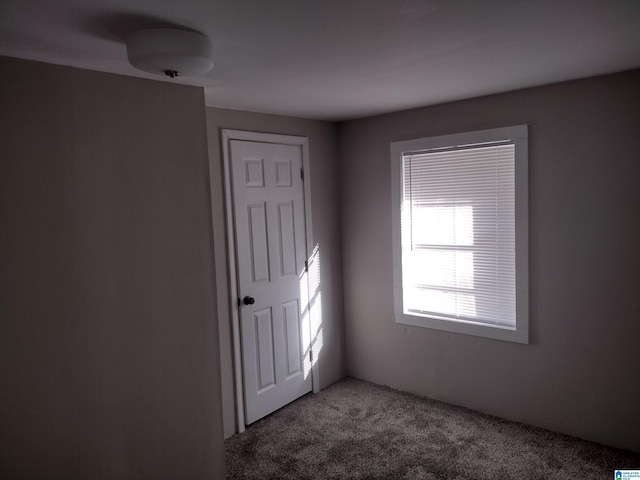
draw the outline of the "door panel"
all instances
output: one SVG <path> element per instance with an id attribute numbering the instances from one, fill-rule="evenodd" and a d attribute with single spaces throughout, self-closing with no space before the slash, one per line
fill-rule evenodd
<path id="1" fill-rule="evenodd" d="M 250 256 L 252 280 L 253 285 L 269 281 L 269 258 L 267 234 L 267 226 L 266 203 L 247 205 L 248 229 L 250 248 Z"/>
<path id="2" fill-rule="evenodd" d="M 301 288 L 306 256 L 303 185 L 300 177 L 302 154 L 299 146 L 232 140 L 230 144 L 237 260 L 237 273 L 239 298 L 252 297 L 256 302 L 247 306 L 242 302 L 239 309 L 245 404 L 245 421 L 249 424 L 287 404 L 310 391 L 312 387 L 308 331 L 308 317 L 301 314 L 301 295 L 306 287 Z"/>
<path id="3" fill-rule="evenodd" d="M 281 264 L 281 276 L 292 275 L 296 275 L 296 255 L 294 213 L 294 209 L 293 202 L 281 203 L 277 205 L 278 219 L 278 232 Z"/>
<path id="4" fill-rule="evenodd" d="M 300 320 L 299 311 L 299 304 L 298 300 L 294 300 L 283 305 L 283 314 L 285 330 L 286 345 L 287 377 L 290 377 L 299 373 L 302 371 L 302 362 L 301 353 L 299 347 L 301 335 L 299 324 Z"/>

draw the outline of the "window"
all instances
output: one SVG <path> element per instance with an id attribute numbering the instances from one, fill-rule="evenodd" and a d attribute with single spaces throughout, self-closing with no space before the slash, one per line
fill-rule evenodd
<path id="1" fill-rule="evenodd" d="M 528 343 L 528 147 L 527 126 L 510 127 L 391 143 L 395 319 L 399 323 L 523 343 Z"/>

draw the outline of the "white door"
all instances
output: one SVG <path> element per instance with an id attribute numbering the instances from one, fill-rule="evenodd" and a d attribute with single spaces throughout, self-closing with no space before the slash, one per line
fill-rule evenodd
<path id="1" fill-rule="evenodd" d="M 304 279 L 306 252 L 304 201 L 302 178 L 302 152 L 299 146 L 235 140 L 230 140 L 236 242 L 238 295 L 245 404 L 245 422 L 249 424 L 276 410 L 312 390 L 308 319 L 300 298 L 306 298 Z"/>

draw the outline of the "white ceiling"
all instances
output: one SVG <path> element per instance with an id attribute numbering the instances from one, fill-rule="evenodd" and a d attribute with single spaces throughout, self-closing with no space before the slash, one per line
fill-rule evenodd
<path id="1" fill-rule="evenodd" d="M 164 0 L 0 0 L 0 54 L 114 73 L 203 86 L 208 106 L 265 112 L 328 120 L 343 120 L 640 67 L 640 0 Z M 169 24 L 192 28 L 208 35 L 214 43 L 215 68 L 204 77 L 171 79 L 138 71 L 128 64 L 123 37 L 132 29 Z"/>

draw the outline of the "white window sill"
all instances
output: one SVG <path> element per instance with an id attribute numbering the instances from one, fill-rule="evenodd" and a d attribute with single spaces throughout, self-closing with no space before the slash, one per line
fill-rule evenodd
<path id="1" fill-rule="evenodd" d="M 506 327 L 494 326 L 462 321 L 445 320 L 433 317 L 396 313 L 396 323 L 400 324 L 432 329 L 487 338 L 524 344 L 529 344 L 528 329 L 521 325 L 519 329 L 511 329 Z"/>

